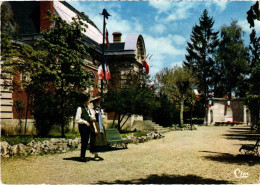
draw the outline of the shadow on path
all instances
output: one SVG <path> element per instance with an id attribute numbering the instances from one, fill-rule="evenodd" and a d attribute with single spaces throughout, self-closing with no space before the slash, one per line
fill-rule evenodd
<path id="1" fill-rule="evenodd" d="M 256 141 L 259 136 L 260 136 L 260 133 L 254 132 L 251 131 L 250 127 L 233 127 L 235 128 L 230 128 L 230 129 L 228 132 L 230 133 L 221 135 L 224 136 L 228 139 L 236 140 L 249 141 Z"/>
<path id="2" fill-rule="evenodd" d="M 72 157 L 68 158 L 63 158 L 63 160 L 72 160 L 73 161 L 82 162 L 80 159 L 80 157 Z M 94 158 L 88 157 L 86 157 L 86 160 L 89 161 L 94 160 Z"/>
<path id="3" fill-rule="evenodd" d="M 125 150 L 125 148 L 110 147 L 108 147 L 106 151 L 107 152 L 121 150 Z M 83 162 L 80 160 L 80 157 L 72 157 L 68 158 L 63 158 L 63 160 L 70 160 L 79 162 Z M 95 161 L 93 157 L 86 157 L 86 160 L 89 161 Z"/>
<path id="4" fill-rule="evenodd" d="M 260 164 L 260 157 L 259 157 L 252 155 L 244 155 L 238 154 L 240 155 L 235 155 L 227 153 L 214 152 L 210 151 L 199 151 L 201 152 L 213 154 L 215 154 L 216 155 L 212 155 L 204 156 L 204 158 L 210 160 L 224 163 L 229 164 L 237 164 L 239 165 L 246 164 L 250 166 L 254 166 L 255 165 Z"/>
<path id="5" fill-rule="evenodd" d="M 178 175 L 165 175 L 167 174 L 160 175 L 155 174 L 151 175 L 146 178 L 142 179 L 122 180 L 118 180 L 111 182 L 109 182 L 101 181 L 97 183 L 104 184 L 232 184 L 232 182 L 228 181 L 211 179 L 209 178 L 204 178 L 199 176 L 193 175 L 188 175 L 184 176 Z"/>

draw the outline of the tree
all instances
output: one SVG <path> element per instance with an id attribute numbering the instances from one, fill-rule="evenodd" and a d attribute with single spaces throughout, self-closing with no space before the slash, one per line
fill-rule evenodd
<path id="1" fill-rule="evenodd" d="M 153 120 L 160 125 L 166 127 L 172 126 L 174 123 L 175 125 L 179 124 L 180 119 L 179 118 L 179 112 L 176 107 L 176 104 L 173 104 L 166 95 L 162 94 L 161 93 L 158 97 L 157 95 L 157 100 L 159 104 L 159 106 L 155 109 L 153 114 L 152 115 Z"/>
<path id="2" fill-rule="evenodd" d="M 86 24 L 84 24 L 83 20 L 87 21 L 87 17 L 83 13 L 74 18 L 70 26 L 69 24 L 57 16 L 47 18 L 54 24 L 50 31 L 46 30 L 42 32 L 42 37 L 34 43 L 32 47 L 26 44 L 10 46 L 7 41 L 6 47 L 16 47 L 13 52 L 7 51 L 4 55 L 5 63 L 8 69 L 13 72 L 17 71 L 23 74 L 28 80 L 23 82 L 22 85 L 26 92 L 32 96 L 32 113 L 36 121 L 36 125 L 37 131 L 40 136 L 46 136 L 50 130 L 51 126 L 55 123 L 59 123 L 61 126 L 61 136 L 65 138 L 64 126 L 71 118 L 75 113 L 79 95 L 83 90 L 93 84 L 90 77 L 90 72 L 86 71 L 84 59 L 88 54 L 86 45 L 84 43 L 84 37 L 82 33 L 86 28 Z"/>
<path id="3" fill-rule="evenodd" d="M 183 63 L 192 70 L 194 75 L 198 81 L 198 88 L 201 92 L 201 98 L 205 105 L 205 118 L 207 119 L 207 113 L 208 112 L 206 104 L 210 89 L 212 89 L 215 84 L 214 83 L 216 78 L 215 63 L 214 59 L 217 47 L 218 47 L 219 41 L 217 36 L 219 32 L 213 32 L 213 27 L 214 23 L 213 18 L 208 16 L 208 12 L 205 8 L 202 15 L 199 20 L 199 25 L 195 24 L 192 30 L 191 36 L 190 37 L 191 43 L 187 43 L 188 45 L 186 49 L 188 53 L 186 56 L 186 61 Z M 206 119 L 206 125 L 207 121 Z"/>
<path id="4" fill-rule="evenodd" d="M 246 76 L 248 69 L 248 61 L 247 63 L 248 50 L 245 46 L 242 39 L 243 33 L 242 29 L 238 24 L 237 26 L 237 21 L 232 21 L 230 25 L 226 26 L 226 25 L 222 26 L 221 31 L 221 38 L 216 59 L 217 60 L 217 64 L 220 70 L 219 71 L 218 83 L 217 88 L 221 90 L 218 91 L 226 94 L 220 94 L 223 95 L 228 94 L 229 98 L 231 98 L 231 94 L 235 91 L 237 95 L 241 89 L 239 86 L 244 80 Z"/>
<path id="5" fill-rule="evenodd" d="M 213 32 L 213 27 L 214 23 L 213 18 L 208 16 L 208 11 L 205 9 L 202 16 L 199 19 L 199 25 L 195 24 L 192 31 L 190 38 L 191 42 L 186 44 L 188 44 L 186 49 L 188 53 L 185 57 L 186 57 L 186 61 L 183 63 L 187 66 L 192 70 L 194 75 L 198 80 L 198 89 L 206 96 L 207 96 L 210 88 L 214 85 L 212 80 L 214 76 L 215 71 L 214 66 L 214 55 L 216 51 L 219 42 L 217 36 L 219 32 Z"/>
<path id="6" fill-rule="evenodd" d="M 173 68 L 165 68 L 156 74 L 156 80 L 159 86 L 159 90 L 161 93 L 166 95 L 172 102 L 173 103 L 177 103 L 180 109 L 180 125 L 183 126 L 184 122 L 183 116 L 184 106 L 184 100 L 189 96 L 187 92 L 191 89 L 191 85 L 196 82 L 195 81 L 195 80 L 190 69 L 184 67 L 180 67 L 176 66 Z"/>
<path id="7" fill-rule="evenodd" d="M 155 94 L 145 81 L 147 80 L 142 81 L 142 76 L 141 78 L 140 74 L 136 74 L 132 72 L 128 74 L 128 79 L 124 85 L 124 88 L 112 86 L 108 86 L 108 91 L 105 97 L 104 105 L 103 106 L 106 112 L 115 112 L 114 122 L 117 116 L 118 120 L 117 125 L 118 130 L 121 130 L 124 125 L 130 117 L 134 114 L 142 115 L 145 117 L 151 117 L 153 110 L 157 108 L 158 104 L 155 98 Z M 122 122 L 126 115 L 128 117 L 123 124 Z"/>
<path id="8" fill-rule="evenodd" d="M 250 35 L 250 42 L 249 49 L 250 53 L 249 64 L 249 78 L 247 82 L 248 84 L 247 92 L 246 93 L 245 102 L 249 109 L 251 114 L 251 119 L 252 125 L 259 123 L 260 100 L 260 84 L 259 80 L 260 72 L 260 37 L 256 35 L 256 32 L 254 28 L 255 24 L 254 23 L 255 20 L 260 20 L 259 2 L 257 1 L 250 9 L 247 13 L 247 18 L 248 22 L 253 29 Z"/>

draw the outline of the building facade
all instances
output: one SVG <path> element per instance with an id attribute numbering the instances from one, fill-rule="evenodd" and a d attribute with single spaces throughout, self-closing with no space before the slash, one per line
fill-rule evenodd
<path id="1" fill-rule="evenodd" d="M 49 30 L 53 26 L 45 18 L 47 15 L 47 11 L 49 11 L 53 14 L 59 16 L 69 24 L 72 22 L 72 18 L 81 13 L 64 1 L 11 1 L 9 2 L 3 2 L 8 8 L 8 12 L 19 26 L 20 42 L 29 44 L 40 37 L 43 30 Z M 144 41 L 142 35 L 138 34 L 128 35 L 125 42 L 121 42 L 121 33 L 114 33 L 114 41 L 111 43 L 109 48 L 105 48 L 105 55 L 109 63 L 113 63 L 124 64 L 122 68 L 115 70 L 110 67 L 112 78 L 116 79 L 116 84 L 117 84 L 123 87 L 124 75 L 129 72 L 142 70 L 142 60 L 145 59 L 145 54 L 146 54 Z M 26 106 L 22 116 L 23 123 L 27 122 L 27 129 L 26 133 L 29 134 L 35 133 L 35 129 L 33 125 L 34 120 L 30 112 L 30 100 L 23 90 L 14 88 L 11 86 L 4 89 L 4 81 L 12 81 L 14 80 L 18 82 L 22 80 L 22 73 L 11 79 L 3 79 L 1 74 L 1 90 L 0 94 L 1 102 L 1 128 L 5 133 L 14 134 L 16 133 L 18 120 L 18 116 L 13 105 L 16 100 L 22 100 Z M 98 76 L 98 67 L 101 63 L 102 59 L 103 35 L 94 23 L 91 20 L 87 23 L 88 27 L 83 33 L 86 37 L 83 43 L 88 46 L 88 51 L 90 55 L 85 59 L 85 66 L 86 70 L 91 71 L 93 80 L 99 86 L 88 89 L 86 89 L 93 97 L 99 95 L 101 81 Z"/>

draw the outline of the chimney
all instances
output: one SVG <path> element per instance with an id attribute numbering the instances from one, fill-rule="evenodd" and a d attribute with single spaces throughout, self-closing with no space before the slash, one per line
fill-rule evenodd
<path id="1" fill-rule="evenodd" d="M 42 32 L 44 30 L 50 30 L 51 24 L 48 20 L 44 19 L 45 18 L 49 15 L 47 13 L 48 9 L 50 11 L 52 16 L 53 16 L 53 1 L 40 1 L 40 32 Z"/>
<path id="2" fill-rule="evenodd" d="M 120 43 L 121 41 L 121 36 L 122 36 L 121 32 L 113 32 L 113 43 Z"/>

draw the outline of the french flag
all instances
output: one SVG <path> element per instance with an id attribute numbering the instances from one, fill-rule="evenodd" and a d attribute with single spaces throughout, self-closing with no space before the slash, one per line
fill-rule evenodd
<path id="1" fill-rule="evenodd" d="M 197 98 L 201 97 L 200 96 L 199 92 L 198 91 L 194 86 L 191 86 Z"/>
<path id="2" fill-rule="evenodd" d="M 105 69 L 104 71 L 101 63 L 98 69 L 98 75 L 101 80 L 107 80 L 111 79 L 111 76 L 109 67 L 106 59 L 105 58 L 105 62 L 104 65 Z M 104 73 L 105 70 L 105 75 Z"/>
<path id="3" fill-rule="evenodd" d="M 142 60 L 142 64 L 144 68 L 144 71 L 147 75 L 149 73 L 150 63 L 150 59 L 148 59 L 143 61 Z"/>

